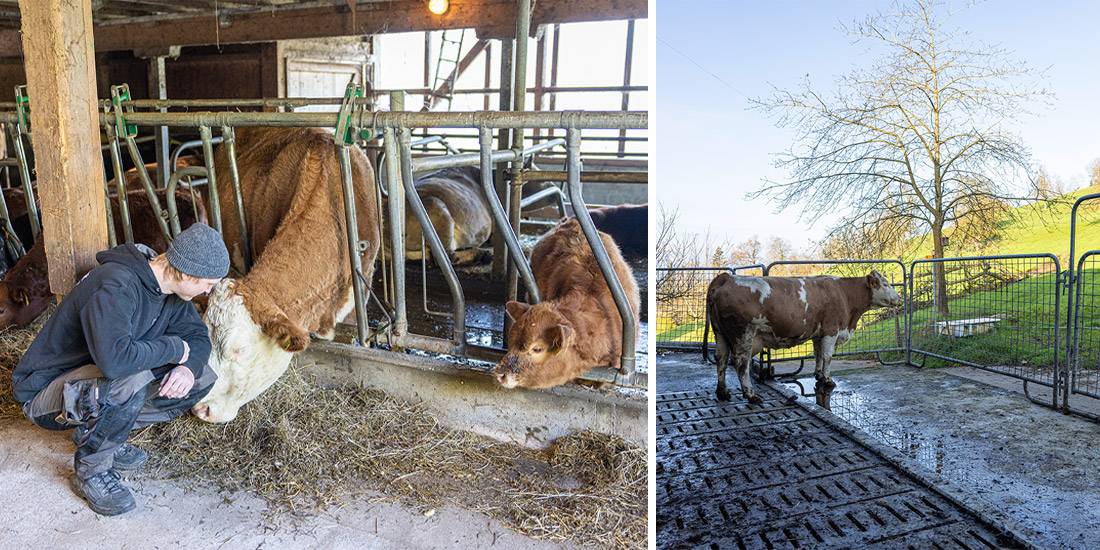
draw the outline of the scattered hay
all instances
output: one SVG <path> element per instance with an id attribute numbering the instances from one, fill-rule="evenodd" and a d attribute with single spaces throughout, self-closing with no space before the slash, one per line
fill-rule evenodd
<path id="1" fill-rule="evenodd" d="M 31 344 L 45 322 L 56 308 L 52 305 L 38 319 L 26 328 L 10 328 L 0 331 L 0 421 L 5 421 L 16 418 L 23 418 L 23 413 L 12 392 L 12 374 L 15 367 L 26 350 Z"/>
<path id="2" fill-rule="evenodd" d="M 150 475 L 212 483 L 224 489 L 254 491 L 279 508 L 297 514 L 341 503 L 364 489 L 378 490 L 424 510 L 450 503 L 494 517 L 518 531 L 537 538 L 627 548 L 646 546 L 647 479 L 645 450 L 603 434 L 581 433 L 562 438 L 544 452 L 444 427 L 423 407 L 393 399 L 382 392 L 351 386 L 328 389 L 318 387 L 302 370 L 294 366 L 256 401 L 243 408 L 237 418 L 227 425 L 205 424 L 192 417 L 144 429 L 134 441 L 152 453 Z"/>

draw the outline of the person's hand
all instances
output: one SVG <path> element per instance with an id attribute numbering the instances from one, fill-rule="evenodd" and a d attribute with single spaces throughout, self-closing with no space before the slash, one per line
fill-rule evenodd
<path id="1" fill-rule="evenodd" d="M 186 363 L 189 358 L 189 352 L 190 350 L 189 345 L 186 340 L 182 340 L 184 348 L 184 353 L 182 358 L 178 362 L 178 364 L 182 365 Z"/>
<path id="2" fill-rule="evenodd" d="M 190 369 L 183 365 L 178 365 L 169 372 L 163 379 L 160 386 L 159 396 L 177 399 L 184 397 L 189 393 L 194 384 L 194 375 Z"/>

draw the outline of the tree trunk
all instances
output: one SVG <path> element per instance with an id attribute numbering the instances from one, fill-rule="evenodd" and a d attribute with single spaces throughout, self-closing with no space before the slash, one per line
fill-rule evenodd
<path id="1" fill-rule="evenodd" d="M 934 270 L 934 288 L 936 309 L 941 314 L 946 316 L 949 312 L 947 287 L 945 273 L 945 265 L 941 262 L 937 262 L 933 264 Z M 944 257 L 943 234 L 943 221 L 937 220 L 932 224 L 933 242 L 933 257 L 937 259 Z"/>

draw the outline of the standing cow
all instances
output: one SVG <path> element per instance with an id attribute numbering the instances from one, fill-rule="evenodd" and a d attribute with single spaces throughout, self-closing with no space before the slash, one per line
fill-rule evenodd
<path id="1" fill-rule="evenodd" d="M 765 348 L 790 348 L 812 339 L 815 359 L 815 375 L 819 383 L 827 386 L 835 386 L 829 375 L 829 368 L 836 346 L 843 344 L 851 337 L 861 316 L 871 308 L 900 306 L 904 301 L 887 279 L 875 270 L 865 277 L 756 277 L 719 274 L 709 285 L 706 297 L 706 319 L 704 329 L 704 357 L 709 326 L 714 325 L 717 347 L 717 399 L 730 400 L 725 378 L 726 367 L 732 352 L 743 395 L 752 403 L 759 403 L 763 400 L 754 393 L 750 370 L 751 358 Z"/>
<path id="2" fill-rule="evenodd" d="M 213 347 L 209 363 L 219 377 L 211 391 L 192 411 L 202 420 L 210 422 L 228 422 L 237 416 L 240 407 L 269 387 L 287 369 L 293 353 L 307 348 L 311 333 L 331 340 L 336 323 L 349 314 L 354 305 L 338 149 L 330 129 L 240 128 L 237 134 L 237 161 L 251 251 L 255 260 L 250 272 L 240 279 L 225 279 L 213 288 L 204 314 Z M 359 253 L 366 282 L 371 280 L 379 247 L 378 208 L 373 170 L 361 150 L 350 149 L 359 236 L 368 245 Z M 234 206 L 221 208 L 223 235 L 236 269 L 242 270 L 239 223 Z M 235 205 L 232 186 L 219 186 L 220 204 Z M 222 147 L 216 155 L 216 173 L 228 173 L 228 159 Z"/>

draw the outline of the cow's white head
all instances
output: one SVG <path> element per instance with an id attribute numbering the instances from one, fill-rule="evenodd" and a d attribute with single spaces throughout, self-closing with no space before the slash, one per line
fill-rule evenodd
<path id="1" fill-rule="evenodd" d="M 256 323 L 244 303 L 242 296 L 235 291 L 236 280 L 226 279 L 215 286 L 211 293 L 204 318 L 210 332 L 212 347 L 209 365 L 219 377 L 208 395 L 191 409 L 202 421 L 222 423 L 231 421 L 236 417 L 241 406 L 252 400 L 269 387 L 286 371 L 294 352 L 304 349 L 308 343 L 308 334 L 294 325 L 282 313 L 260 324 Z M 258 313 L 257 317 L 268 319 L 267 312 Z"/>
<path id="2" fill-rule="evenodd" d="M 871 292 L 871 302 L 874 307 L 895 307 L 903 305 L 903 299 L 892 285 L 889 280 L 874 269 L 866 276 L 868 286 Z"/>

